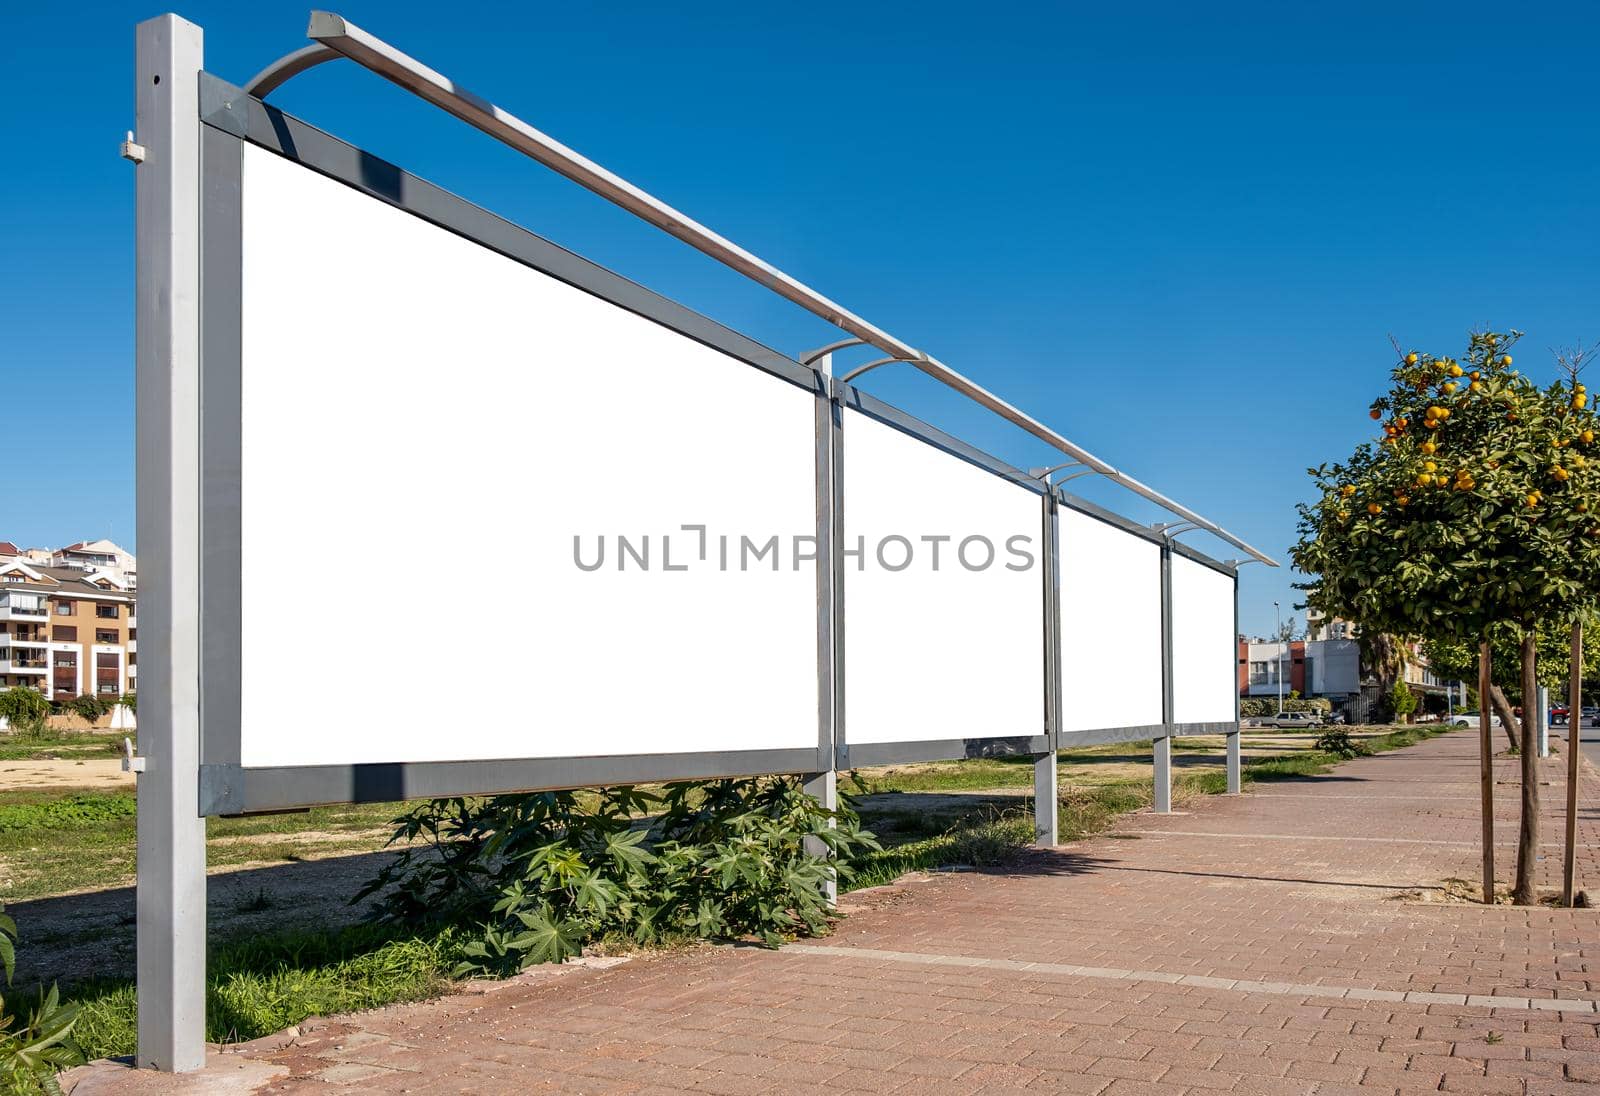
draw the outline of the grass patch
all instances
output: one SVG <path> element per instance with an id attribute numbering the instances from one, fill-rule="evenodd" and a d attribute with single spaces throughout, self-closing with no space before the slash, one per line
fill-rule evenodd
<path id="1" fill-rule="evenodd" d="M 79 793 L 35 802 L 23 801 L 0 806 L 0 832 L 72 829 L 96 825 L 117 820 L 135 818 L 137 801 L 133 795 Z"/>
<path id="2" fill-rule="evenodd" d="M 214 1042 L 240 1042 L 272 1034 L 312 1016 L 351 1012 L 437 996 L 451 984 L 450 971 L 460 959 L 460 945 L 453 929 L 430 934 L 408 933 L 383 926 L 361 924 L 336 933 L 319 932 L 241 941 L 216 949 L 208 959 L 207 1039 Z M 135 1050 L 137 1005 L 133 983 L 118 980 L 76 986 L 70 996 L 82 1006 L 73 1036 L 91 1058 L 130 1055 Z"/>
<path id="3" fill-rule="evenodd" d="M 863 811 L 863 824 L 870 828 L 882 825 L 885 848 L 862 859 L 845 889 L 852 890 L 889 883 L 904 873 L 954 866 L 986 867 L 1007 863 L 1034 840 L 1031 805 L 1002 810 L 986 804 L 962 817 L 895 808 Z M 1061 751 L 1059 759 L 1063 784 L 1070 772 L 1074 784 L 1061 793 L 1058 808 L 1058 836 L 1064 844 L 1107 832 L 1123 815 L 1151 806 L 1152 788 L 1148 776 L 1135 780 L 1113 777 L 1100 784 L 1093 770 L 1096 762 L 1113 773 L 1139 750 L 1140 743 L 1124 743 Z M 1031 758 L 1021 758 L 1027 767 L 1005 760 L 947 763 L 954 766 L 973 765 L 974 775 L 951 784 L 940 779 L 944 763 L 850 777 L 849 790 L 870 794 L 898 791 L 936 791 L 1000 787 L 1032 780 Z M 1345 759 L 1322 751 L 1297 747 L 1290 753 L 1242 759 L 1241 776 L 1243 784 L 1303 778 L 1328 772 Z M 1174 774 L 1173 799 L 1175 807 L 1196 796 L 1226 793 L 1226 773 L 1219 757 L 1216 769 Z M 1403 727 L 1359 742 L 1361 754 L 1375 754 L 1406 747 L 1447 732 L 1443 725 Z M 996 766 L 1011 766 L 1021 779 L 1002 783 L 993 779 Z M 1174 742 L 1197 752 L 1205 746 L 1179 738 Z"/>
<path id="4" fill-rule="evenodd" d="M 120 756 L 123 750 L 123 736 L 134 737 L 133 732 L 111 731 L 65 731 L 47 728 L 32 731 L 0 733 L 0 760 L 29 760 L 106 758 Z"/>
<path id="5" fill-rule="evenodd" d="M 135 865 L 135 796 L 122 791 L 88 792 L 65 789 L 14 789 L 0 792 L 0 876 L 6 901 L 13 902 L 82 890 L 133 885 Z M 403 809 L 395 804 L 366 804 L 316 808 L 303 813 L 236 819 L 211 818 L 207 821 L 208 865 L 213 868 L 246 864 L 291 862 L 311 854 L 322 856 L 371 852 L 381 847 L 391 831 L 390 820 Z"/>

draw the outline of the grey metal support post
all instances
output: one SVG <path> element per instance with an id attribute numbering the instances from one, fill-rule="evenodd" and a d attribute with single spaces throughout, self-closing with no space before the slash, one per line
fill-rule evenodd
<path id="1" fill-rule="evenodd" d="M 831 769 L 824 772 L 813 774 L 806 779 L 804 786 L 806 793 L 816 799 L 828 810 L 838 810 L 837 773 Z M 829 858 L 831 854 L 824 842 L 814 837 L 804 838 L 804 847 L 810 855 L 822 858 Z M 829 878 L 825 885 L 827 901 L 831 906 L 837 903 L 837 876 L 830 868 Z M 833 829 L 835 824 L 831 819 L 827 825 Z"/>
<path id="2" fill-rule="evenodd" d="M 1162 649 L 1162 734 L 1155 738 L 1153 745 L 1153 789 L 1152 810 L 1158 813 L 1169 813 L 1171 809 L 1171 772 L 1172 732 L 1175 719 L 1174 710 L 1172 611 L 1172 551 L 1170 541 L 1165 539 L 1161 547 L 1160 562 L 1160 582 Z"/>
<path id="3" fill-rule="evenodd" d="M 200 721 L 199 672 L 199 547 L 200 133 L 198 87 L 203 61 L 202 28 L 169 13 L 136 26 L 136 140 L 144 149 L 136 170 L 136 433 L 137 536 L 141 557 L 141 719 L 138 741 L 145 765 L 137 790 L 137 1063 L 143 1067 L 172 1071 L 198 1070 L 205 1063 L 204 1002 L 206 935 L 205 823 L 198 809 Z"/>
<path id="4" fill-rule="evenodd" d="M 1042 545 L 1044 622 L 1042 631 L 1045 687 L 1043 721 L 1048 751 L 1034 756 L 1034 807 L 1036 844 L 1042 847 L 1053 847 L 1059 843 L 1057 746 L 1062 704 L 1059 623 L 1059 523 L 1054 489 L 1047 486 L 1042 502 Z"/>
<path id="5" fill-rule="evenodd" d="M 832 393 L 831 354 L 823 353 L 812 361 L 819 385 L 815 421 L 817 605 L 818 634 L 819 730 L 818 752 L 819 770 L 806 778 L 805 791 L 830 811 L 838 809 L 837 778 L 835 768 L 835 729 L 839 700 L 835 670 L 836 665 L 834 544 L 836 488 L 835 480 L 836 414 Z M 825 843 L 814 837 L 805 839 L 806 852 L 826 859 L 831 853 Z M 825 890 L 830 906 L 837 902 L 837 878 L 831 871 Z"/>
<path id="6" fill-rule="evenodd" d="M 1242 788 L 1241 726 L 1239 694 L 1237 680 L 1237 648 L 1239 631 L 1238 598 L 1238 568 L 1234 567 L 1234 600 L 1235 686 L 1235 711 L 1232 731 L 1226 735 L 1226 793 L 1230 795 L 1241 794 Z"/>

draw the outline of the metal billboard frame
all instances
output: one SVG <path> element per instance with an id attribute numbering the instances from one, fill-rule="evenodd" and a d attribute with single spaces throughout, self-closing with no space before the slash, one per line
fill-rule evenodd
<path id="1" fill-rule="evenodd" d="M 648 781 L 796 773 L 825 804 L 835 804 L 834 766 L 966 755 L 971 739 L 858 747 L 853 757 L 843 730 L 839 496 L 843 409 L 859 411 L 1040 495 L 1044 547 L 1041 733 L 1017 741 L 1035 757 L 1038 840 L 1055 843 L 1055 750 L 1101 732 L 1060 732 L 1058 509 L 1074 508 L 1160 543 L 1165 561 L 1176 553 L 1234 576 L 1237 631 L 1237 569 L 1174 542 L 1177 533 L 1203 529 L 1273 567 L 1276 563 L 1238 538 L 1106 463 L 959 373 L 875 327 L 660 201 L 340 18 L 318 11 L 308 32 L 315 42 L 268 67 L 245 91 L 205 73 L 202 29 L 172 14 L 142 22 L 136 30 L 136 131 L 123 150 L 136 164 L 136 304 L 138 541 L 144 552 L 145 694 L 138 824 L 138 1065 L 182 1072 L 205 1064 L 205 815 L 307 805 Z M 216 718 L 238 704 L 238 648 L 214 640 L 239 626 L 239 514 L 240 160 L 246 142 L 276 153 L 813 393 L 816 467 L 818 740 L 816 749 L 252 769 L 239 766 L 238 721 Z M 572 179 L 852 335 L 797 362 L 263 103 L 262 96 L 308 66 L 345 56 Z M 1072 458 L 1068 465 L 1107 478 L 1184 520 L 1146 528 L 1067 494 L 1045 476 L 1023 472 L 844 383 L 887 362 L 906 362 Z M 1238 724 L 1173 725 L 1170 717 L 1170 650 L 1164 662 L 1168 718 L 1160 727 L 1107 729 L 1103 742 L 1153 736 L 1157 743 L 1157 809 L 1170 806 L 1161 749 L 1177 734 L 1229 733 L 1229 790 L 1237 791 Z M 873 345 L 891 356 L 834 380 L 828 350 Z"/>

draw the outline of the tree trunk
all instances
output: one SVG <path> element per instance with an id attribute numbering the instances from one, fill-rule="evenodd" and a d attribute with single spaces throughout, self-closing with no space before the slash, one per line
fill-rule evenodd
<path id="1" fill-rule="evenodd" d="M 1508 748 L 1518 748 L 1518 724 L 1508 700 L 1500 686 L 1491 684 L 1489 695 L 1490 703 L 1494 714 L 1499 717 L 1508 740 Z"/>
<path id="2" fill-rule="evenodd" d="M 1488 706 L 1480 702 L 1479 720 L 1482 868 L 1482 887 L 1483 901 L 1487 904 L 1495 904 L 1494 838 L 1494 797 L 1491 716 Z M 1480 701 L 1489 696 L 1492 670 L 1491 646 L 1486 638 L 1479 646 L 1479 683 Z"/>
<path id="3" fill-rule="evenodd" d="M 1515 905 L 1532 905 L 1537 903 L 1536 873 L 1539 829 L 1538 729 L 1537 635 L 1531 628 L 1524 632 L 1521 651 L 1522 690 L 1524 700 L 1520 748 L 1521 805 L 1515 884 L 1512 895 Z"/>

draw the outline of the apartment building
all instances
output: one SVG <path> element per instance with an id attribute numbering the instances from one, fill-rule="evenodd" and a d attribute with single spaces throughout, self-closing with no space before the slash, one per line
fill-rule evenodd
<path id="1" fill-rule="evenodd" d="M 1377 678 L 1363 670 L 1359 641 L 1349 638 L 1328 638 L 1282 643 L 1238 637 L 1238 689 L 1241 697 L 1268 698 L 1293 695 L 1330 700 L 1335 708 L 1355 720 L 1365 722 L 1384 702 Z M 1417 642 L 1403 644 L 1403 662 L 1400 677 L 1414 692 L 1432 698 L 1433 710 L 1444 710 L 1446 683 L 1430 668 Z"/>
<path id="2" fill-rule="evenodd" d="M 131 583 L 121 571 L 37 564 L 19 556 L 0 562 L 0 689 L 24 686 L 37 689 L 56 701 L 92 692 L 110 698 L 137 691 L 137 654 L 135 596 Z"/>
<path id="3" fill-rule="evenodd" d="M 1240 637 L 1238 683 L 1240 695 L 1247 697 L 1276 697 L 1280 692 L 1286 696 L 1292 692 L 1303 697 L 1322 697 L 1336 701 L 1348 701 L 1358 695 L 1362 687 L 1359 644 L 1353 639 L 1329 639 L 1288 642 L 1251 641 Z"/>

